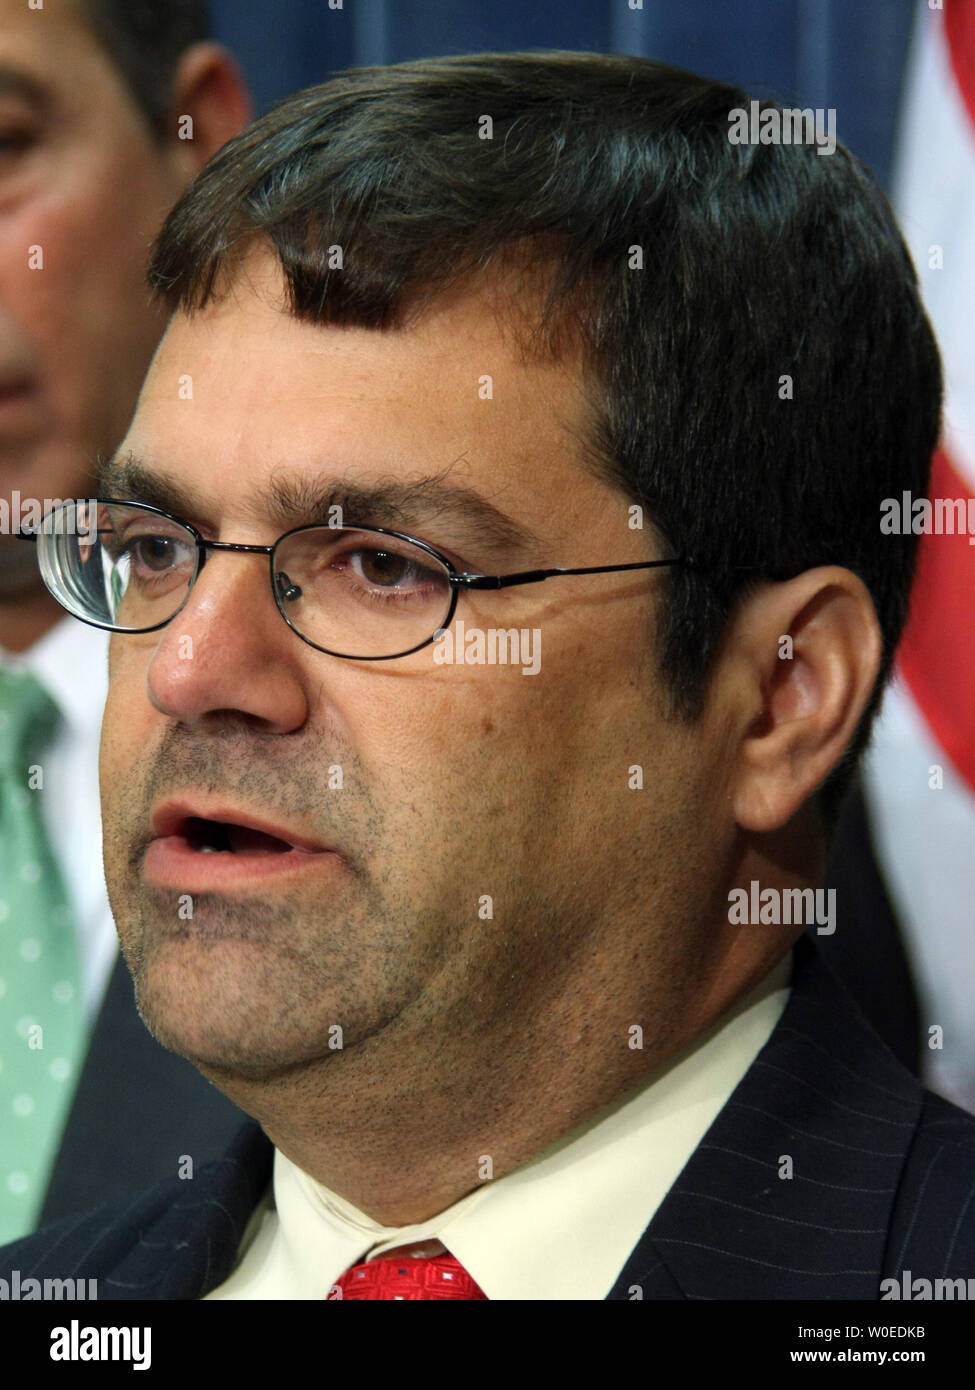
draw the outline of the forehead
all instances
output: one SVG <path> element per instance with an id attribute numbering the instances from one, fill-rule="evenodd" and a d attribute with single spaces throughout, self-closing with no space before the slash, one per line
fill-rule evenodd
<path id="1" fill-rule="evenodd" d="M 428 475 L 451 466 L 453 481 L 477 485 L 493 496 L 514 491 L 521 506 L 551 507 L 553 485 L 569 500 L 575 489 L 594 485 L 579 467 L 580 442 L 590 414 L 576 357 L 555 362 L 524 354 L 522 337 L 507 320 L 505 284 L 488 276 L 434 302 L 417 320 L 400 329 L 378 330 L 297 321 L 285 309 L 282 275 L 272 254 L 254 251 L 218 301 L 196 314 L 175 314 L 150 369 L 125 446 L 135 455 L 170 472 L 187 471 L 225 498 L 242 497 L 249 486 L 265 489 L 276 471 L 334 467 L 341 476 L 367 483 L 384 476 Z"/>
<path id="2" fill-rule="evenodd" d="M 81 0 L 44 0 L 43 9 L 29 9 L 26 0 L 0 0 L 0 96 L 18 96 L 57 114 L 62 107 L 67 110 L 83 107 L 95 94 L 102 102 L 110 92 L 122 101 L 128 98 L 127 87 L 87 22 Z"/>

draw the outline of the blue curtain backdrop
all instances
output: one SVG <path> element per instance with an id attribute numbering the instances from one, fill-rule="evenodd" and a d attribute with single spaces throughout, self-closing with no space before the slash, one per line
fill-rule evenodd
<path id="1" fill-rule="evenodd" d="M 754 96 L 773 96 L 789 105 L 836 108 L 838 138 L 865 160 L 888 186 L 897 109 L 915 0 L 642 0 L 642 8 L 630 9 L 637 0 L 341 0 L 342 8 L 329 8 L 329 0 L 210 0 L 217 36 L 234 50 L 245 71 L 260 111 L 292 90 L 324 80 L 333 71 L 352 65 L 393 62 L 448 53 L 554 48 L 631 53 L 658 59 L 746 87 Z"/>

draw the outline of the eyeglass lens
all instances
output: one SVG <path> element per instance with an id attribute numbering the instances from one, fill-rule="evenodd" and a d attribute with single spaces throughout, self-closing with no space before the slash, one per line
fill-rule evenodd
<path id="1" fill-rule="evenodd" d="M 351 528 L 320 526 L 295 532 L 279 541 L 273 556 L 273 588 L 276 604 L 293 628 L 311 643 L 339 655 L 366 658 L 401 654 L 428 641 L 447 619 L 452 597 L 447 569 L 422 547 L 394 537 Z M 201 564 L 195 534 L 171 518 L 128 504 L 78 502 L 68 504 L 38 536 L 39 559 L 46 584 L 64 606 L 81 619 L 121 631 L 138 632 L 159 627 L 172 619 L 184 604 Z"/>

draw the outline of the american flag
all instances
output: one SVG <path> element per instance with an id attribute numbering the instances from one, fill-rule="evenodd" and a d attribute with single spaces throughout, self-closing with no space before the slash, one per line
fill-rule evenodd
<path id="1" fill-rule="evenodd" d="M 924 534 L 910 620 L 899 653 L 898 667 L 864 771 L 868 807 L 880 865 L 903 929 L 920 996 L 925 1039 L 923 1072 L 929 1086 L 975 1112 L 975 524 L 975 332 L 975 0 L 921 0 L 910 54 L 893 200 L 920 278 L 924 300 L 942 352 L 946 382 L 944 430 L 929 489 L 931 499 L 955 499 L 956 533 Z"/>

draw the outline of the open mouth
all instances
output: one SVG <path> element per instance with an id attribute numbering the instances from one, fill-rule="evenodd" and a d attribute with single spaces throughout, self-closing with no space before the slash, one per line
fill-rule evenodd
<path id="1" fill-rule="evenodd" d="M 271 834 L 235 823 L 189 817 L 183 824 L 181 832 L 189 848 L 200 853 L 222 853 L 238 855 L 284 854 L 293 850 L 296 846 Z"/>
<path id="2" fill-rule="evenodd" d="M 296 874 L 334 874 L 343 868 L 342 856 L 323 842 L 283 823 L 266 822 L 262 816 L 243 812 L 241 821 L 222 818 L 221 811 L 235 808 L 214 806 L 215 817 L 195 815 L 196 808 L 170 801 L 158 807 L 152 817 L 154 836 L 146 846 L 143 865 L 147 880 L 157 886 L 187 892 L 224 892 L 249 891 L 247 886 L 280 878 L 284 880 Z M 245 815 L 251 824 L 242 823 Z"/>

